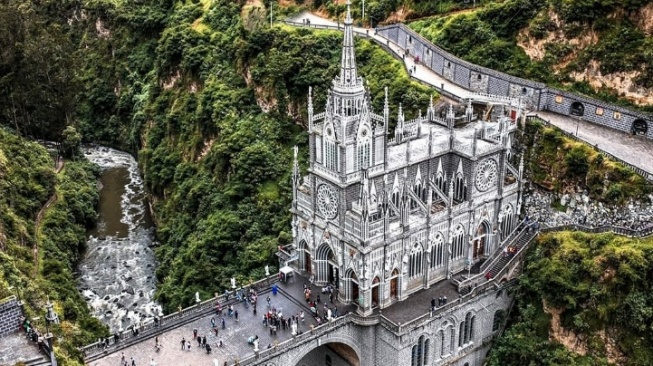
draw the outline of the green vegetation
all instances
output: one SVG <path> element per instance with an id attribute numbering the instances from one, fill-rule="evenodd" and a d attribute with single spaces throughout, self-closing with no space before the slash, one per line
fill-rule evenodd
<path id="1" fill-rule="evenodd" d="M 636 23 L 639 18 L 643 23 L 651 21 L 637 16 L 639 9 L 652 2 L 648 0 L 618 1 L 561 1 L 506 0 L 502 1 L 488 1 L 472 11 L 448 14 L 424 19 L 410 23 L 411 28 L 450 52 L 468 61 L 513 75 L 546 83 L 550 85 L 622 105 L 652 111 L 653 107 L 638 105 L 624 98 L 624 94 L 608 87 L 592 87 L 587 81 L 579 81 L 571 77 L 572 73 L 584 72 L 588 65 L 597 64 L 598 70 L 604 75 L 620 72 L 637 72 L 633 80 L 638 87 L 653 87 L 653 37 L 643 31 L 642 25 Z M 530 40 L 543 42 L 543 56 L 531 59 L 517 42 L 526 42 Z M 545 42 L 547 36 L 557 36 Z"/>
<path id="2" fill-rule="evenodd" d="M 632 239 L 611 234 L 587 234 L 579 232 L 562 232 L 541 236 L 529 253 L 526 266 L 517 293 L 517 306 L 509 328 L 497 342 L 489 357 L 489 364 L 494 366 L 529 365 L 607 365 L 607 358 L 629 366 L 649 365 L 653 363 L 653 330 L 650 325 L 653 320 L 653 297 L 651 291 L 653 260 L 653 239 Z M 585 357 L 572 353 L 559 343 L 549 341 L 552 322 L 552 315 L 559 319 L 559 327 L 577 334 L 580 346 L 586 351 Z M 553 329 L 561 334 L 562 329 Z"/>
<path id="3" fill-rule="evenodd" d="M 546 188 L 561 193 L 572 191 L 578 186 L 587 190 L 592 198 L 607 202 L 622 203 L 628 199 L 641 197 L 653 191 L 653 187 L 643 178 L 621 164 L 606 158 L 592 147 L 565 135 L 558 128 L 545 125 L 532 119 L 527 125 L 523 137 L 525 146 L 529 146 L 524 159 L 531 176 L 527 177 L 535 183 Z"/>
<path id="4" fill-rule="evenodd" d="M 55 175 L 52 158 L 44 148 L 0 128 L 0 189 L 3 193 L 0 197 L 0 297 L 18 294 L 25 303 L 25 310 L 30 317 L 44 317 L 46 299 L 52 300 L 62 321 L 61 325 L 52 328 L 56 336 L 63 339 L 56 348 L 64 364 L 75 364 L 78 354 L 76 347 L 108 334 L 106 328 L 96 319 L 91 316 L 85 303 L 78 291 L 73 273 L 77 260 L 84 248 L 86 228 L 93 225 L 96 214 L 95 209 L 98 199 L 96 183 L 98 170 L 88 162 L 67 162 L 65 168 L 59 175 Z M 35 221 L 38 213 L 51 196 L 56 195 L 56 201 L 45 212 L 36 235 Z"/>

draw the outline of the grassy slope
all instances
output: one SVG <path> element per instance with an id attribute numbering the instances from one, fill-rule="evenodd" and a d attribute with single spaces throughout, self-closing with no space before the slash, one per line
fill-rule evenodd
<path id="1" fill-rule="evenodd" d="M 561 232 L 540 237 L 528 256 L 527 263 L 517 291 L 517 307 L 509 328 L 497 342 L 489 357 L 489 365 L 607 365 L 606 357 L 610 356 L 625 365 L 650 365 L 653 361 L 653 331 L 650 326 L 653 316 L 653 296 L 650 295 L 653 263 L 653 239 L 632 239 L 609 234 L 593 235 L 575 232 Z M 549 337 L 550 317 L 543 309 L 543 300 L 550 309 L 560 311 L 560 325 L 566 329 L 578 334 L 582 345 L 586 350 L 586 356 L 579 356 L 570 352 Z M 606 336 L 613 340 L 617 351 L 606 346 Z"/>
<path id="2" fill-rule="evenodd" d="M 85 228 L 93 223 L 96 214 L 95 209 L 98 198 L 96 183 L 96 170 L 87 162 L 67 162 L 65 170 L 55 177 L 52 159 L 43 147 L 0 129 L 0 190 L 4 193 L 0 198 L 0 241 L 2 249 L 0 253 L 0 297 L 8 296 L 17 290 L 25 304 L 25 310 L 30 317 L 43 317 L 44 307 L 47 297 L 53 302 L 62 321 L 60 326 L 52 328 L 56 336 L 62 339 L 56 348 L 62 364 L 77 364 L 79 355 L 76 349 L 79 345 L 91 342 L 98 337 L 107 335 L 107 331 L 89 312 L 85 302 L 79 294 L 73 274 L 75 264 L 85 242 Z M 40 208 L 56 192 L 58 199 L 46 212 L 42 220 L 40 233 L 38 239 L 34 237 L 34 221 Z M 37 240 L 41 260 L 37 269 L 32 252 Z"/>

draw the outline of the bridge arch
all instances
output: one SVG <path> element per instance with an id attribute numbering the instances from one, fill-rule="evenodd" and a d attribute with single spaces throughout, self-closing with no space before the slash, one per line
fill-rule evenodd
<path id="1" fill-rule="evenodd" d="M 313 348 L 305 347 L 300 347 L 298 353 L 291 359 L 290 366 L 304 366 L 323 365 L 327 356 L 330 360 L 334 355 L 343 359 L 353 366 L 362 366 L 362 362 L 361 355 L 362 353 L 357 341 L 348 336 L 330 336 L 329 339 L 323 340 L 318 347 Z"/>
<path id="2" fill-rule="evenodd" d="M 570 107 L 569 114 L 573 116 L 577 116 L 581 117 L 585 114 L 584 113 L 585 108 L 583 103 L 577 101 L 572 103 Z"/>
<path id="3" fill-rule="evenodd" d="M 647 122 L 643 119 L 637 119 L 633 122 L 631 130 L 633 134 L 641 135 L 645 135 L 648 131 L 648 126 Z"/>

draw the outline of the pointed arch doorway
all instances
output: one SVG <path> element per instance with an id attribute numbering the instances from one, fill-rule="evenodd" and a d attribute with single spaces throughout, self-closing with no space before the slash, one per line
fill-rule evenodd
<path id="1" fill-rule="evenodd" d="M 327 243 L 323 243 L 317 250 L 315 263 L 317 268 L 317 283 L 320 285 L 324 285 L 328 283 L 337 284 L 338 282 L 338 265 L 333 251 Z"/>
<path id="2" fill-rule="evenodd" d="M 373 279 L 372 284 L 372 307 L 378 307 L 380 300 L 380 280 L 378 276 Z"/>
<path id="3" fill-rule="evenodd" d="M 390 284 L 390 298 L 395 300 L 398 296 L 398 280 L 399 274 L 398 269 L 395 268 L 392 273 L 391 275 Z"/>
<path id="4" fill-rule="evenodd" d="M 485 247 L 487 243 L 488 234 L 489 232 L 489 228 L 488 224 L 484 221 L 478 227 L 475 233 L 475 236 L 473 242 L 473 260 L 477 260 L 485 255 Z"/>
<path id="5" fill-rule="evenodd" d="M 311 256 L 307 246 L 307 242 L 303 240 L 299 242 L 298 249 L 299 269 L 304 271 L 309 274 L 312 272 L 311 263 Z"/>
<path id="6" fill-rule="evenodd" d="M 349 299 L 355 304 L 359 305 L 359 297 L 360 295 L 359 290 L 359 286 L 357 277 L 354 271 L 351 268 L 346 271 L 347 285 L 346 293 L 347 295 L 347 299 Z"/>

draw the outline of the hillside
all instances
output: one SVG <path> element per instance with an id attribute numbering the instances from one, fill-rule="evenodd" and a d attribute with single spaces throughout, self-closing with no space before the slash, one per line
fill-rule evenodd
<path id="1" fill-rule="evenodd" d="M 653 349 L 651 328 L 653 301 L 650 289 L 653 254 L 653 239 L 631 239 L 610 234 L 586 234 L 578 232 L 562 232 L 541 236 L 531 250 L 516 292 L 517 304 L 507 329 L 494 346 L 489 356 L 489 364 L 493 366 L 544 365 L 649 365 L 653 363 Z"/>
<path id="2" fill-rule="evenodd" d="M 547 83 L 556 87 L 645 110 L 653 110 L 653 33 L 653 2 L 648 0 L 619 1 L 505 0 L 465 1 L 375 0 L 366 1 L 366 18 L 362 20 L 362 2 L 353 0 L 354 17 L 368 25 L 386 24 L 401 21 L 451 53 L 466 60 L 517 76 Z M 343 17 L 344 1 L 315 0 L 311 2 L 294 1 L 299 5 L 308 6 L 320 14 L 334 18 Z"/>
<path id="3" fill-rule="evenodd" d="M 0 128 L 0 191 L 4 193 L 0 197 L 0 298 L 12 295 L 20 296 L 25 305 L 25 311 L 31 317 L 41 317 L 44 312 L 47 298 L 54 302 L 56 311 L 61 320 L 61 325 L 52 328 L 54 333 L 59 339 L 56 350 L 62 362 L 75 364 L 78 355 L 77 346 L 108 335 L 106 328 L 96 319 L 91 316 L 84 300 L 80 295 L 73 274 L 77 260 L 84 249 L 86 228 L 94 223 L 96 214 L 95 209 L 98 199 L 98 193 L 96 185 L 97 170 L 86 161 L 67 161 L 61 172 L 56 175 L 52 158 L 42 146 L 26 140 Z M 42 210 L 43 214 L 37 230 L 37 217 Z M 49 207 L 44 206 L 52 196 L 54 201 Z M 44 323 L 37 325 L 43 333 Z"/>

